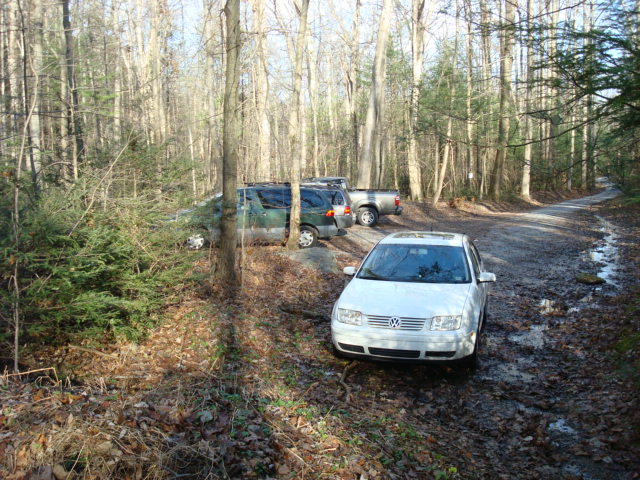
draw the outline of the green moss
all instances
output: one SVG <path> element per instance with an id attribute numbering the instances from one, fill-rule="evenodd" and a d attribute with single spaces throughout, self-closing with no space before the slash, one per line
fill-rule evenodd
<path id="1" fill-rule="evenodd" d="M 603 284 L 607 281 L 601 278 L 596 275 L 581 272 L 576 275 L 576 281 L 583 284 L 590 285 L 594 285 Z"/>

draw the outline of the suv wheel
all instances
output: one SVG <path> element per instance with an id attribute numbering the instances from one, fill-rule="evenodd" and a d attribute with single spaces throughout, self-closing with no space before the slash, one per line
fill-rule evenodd
<path id="1" fill-rule="evenodd" d="M 308 248 L 316 246 L 318 238 L 318 233 L 316 229 L 306 225 L 300 226 L 300 232 L 298 242 L 300 248 Z"/>
<path id="2" fill-rule="evenodd" d="M 378 213 L 375 209 L 368 207 L 363 207 L 358 210 L 357 216 L 357 220 L 359 224 L 369 227 L 373 227 L 377 223 L 378 219 Z"/>

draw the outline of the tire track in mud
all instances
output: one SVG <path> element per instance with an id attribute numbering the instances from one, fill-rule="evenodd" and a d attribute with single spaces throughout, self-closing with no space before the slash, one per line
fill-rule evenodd
<path id="1" fill-rule="evenodd" d="M 471 381 L 490 385 L 491 396 L 476 415 L 478 426 L 492 424 L 496 411 L 513 426 L 512 434 L 493 441 L 495 450 L 506 466 L 515 460 L 522 465 L 530 464 L 532 472 L 515 475 L 522 478 L 553 478 L 622 479 L 625 473 L 618 469 L 611 458 L 585 451 L 582 445 L 591 441 L 590 434 L 581 424 L 574 410 L 582 408 L 580 397 L 589 395 L 589 385 L 572 383 L 572 376 L 567 374 L 567 370 L 579 368 L 580 355 L 562 350 L 563 339 L 558 330 L 565 322 L 580 320 L 567 314 L 575 310 L 581 299 L 589 296 L 594 288 L 578 284 L 574 274 L 593 267 L 582 253 L 593 240 L 595 217 L 587 208 L 619 195 L 616 190 L 609 189 L 596 195 L 568 201 L 521 214 L 492 230 L 477 242 L 485 258 L 485 268 L 497 274 L 498 280 L 493 289 L 487 333 L 485 337 L 484 366 Z"/>

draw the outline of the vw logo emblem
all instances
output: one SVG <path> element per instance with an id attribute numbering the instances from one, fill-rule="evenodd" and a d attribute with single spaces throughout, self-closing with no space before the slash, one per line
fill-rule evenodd
<path id="1" fill-rule="evenodd" d="M 401 322 L 400 318 L 396 317 L 391 317 L 388 322 L 389 327 L 392 328 L 400 328 L 401 324 Z"/>

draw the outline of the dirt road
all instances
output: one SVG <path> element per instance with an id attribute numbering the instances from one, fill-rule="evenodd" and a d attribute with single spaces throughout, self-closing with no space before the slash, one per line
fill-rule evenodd
<path id="1" fill-rule="evenodd" d="M 599 194 L 512 216 L 500 218 L 489 225 L 478 219 L 436 225 L 435 230 L 464 231 L 474 236 L 484 257 L 486 270 L 496 272 L 498 279 L 490 299 L 490 314 L 483 346 L 481 368 L 475 373 L 446 368 L 387 366 L 356 361 L 347 379 L 357 392 L 375 392 L 369 400 L 395 405 L 400 409 L 412 411 L 421 433 L 430 432 L 435 445 L 463 478 L 550 478 L 618 479 L 629 478 L 634 460 L 624 441 L 625 424 L 616 416 L 633 407 L 616 394 L 617 381 L 600 370 L 603 355 L 590 355 L 589 337 L 597 336 L 598 323 L 586 320 L 598 306 L 598 298 L 615 290 L 615 275 L 605 286 L 595 287 L 578 283 L 575 277 L 578 272 L 599 273 L 604 264 L 593 262 L 590 250 L 606 227 L 589 207 L 617 195 L 615 190 L 606 190 Z M 338 247 L 353 255 L 344 262 L 352 264 L 360 249 L 365 252 L 380 238 L 391 231 L 408 227 L 396 221 L 387 221 L 377 229 L 354 228 Z M 606 245 L 612 258 L 603 258 L 602 249 L 597 260 L 608 260 L 608 276 L 615 268 L 615 245 Z M 430 229 L 434 225 L 420 224 L 414 218 L 409 227 Z"/>

